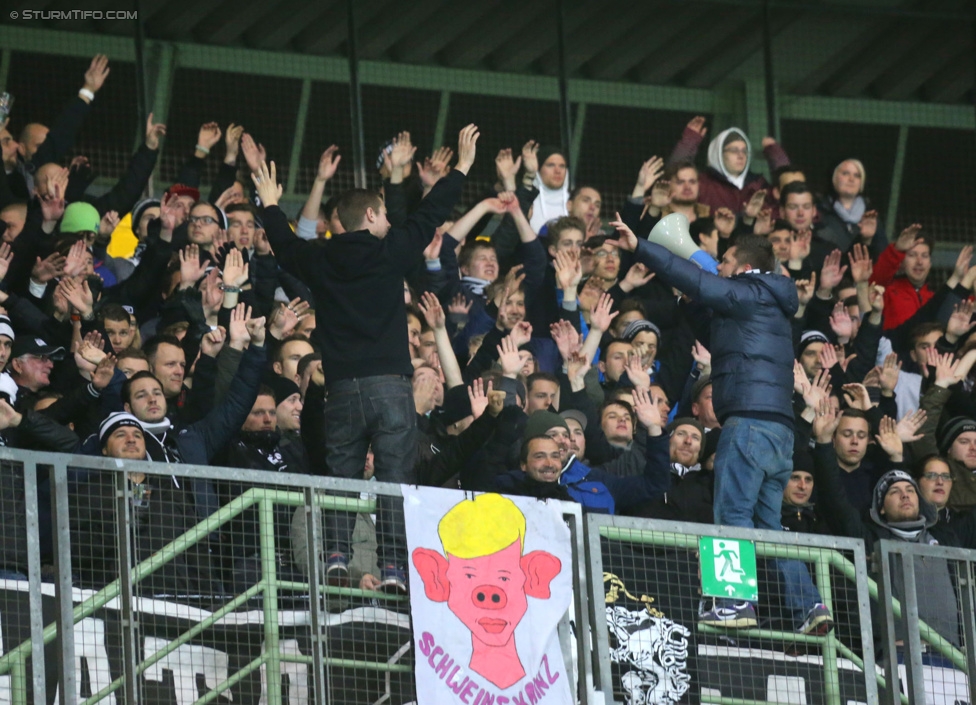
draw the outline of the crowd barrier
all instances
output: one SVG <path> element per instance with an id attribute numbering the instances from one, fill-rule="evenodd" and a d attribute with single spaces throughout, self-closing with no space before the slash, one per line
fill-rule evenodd
<path id="1" fill-rule="evenodd" d="M 362 573 L 376 573 L 377 550 L 404 537 L 403 523 L 376 521 L 377 511 L 399 516 L 406 488 L 397 485 L 201 466 L 175 466 L 4 449 L 0 451 L 1 540 L 6 549 L 0 592 L 0 700 L 17 705 L 223 702 L 244 705 L 459 702 L 468 705 L 507 702 L 486 692 L 460 689 L 461 672 L 440 676 L 446 686 L 436 694 L 416 691 L 415 668 L 429 654 L 420 636 L 428 625 L 413 623 L 410 598 L 358 586 Z M 967 675 L 976 666 L 974 608 L 975 551 L 884 541 L 867 557 L 862 541 L 581 513 L 577 503 L 553 503 L 568 530 L 571 605 L 557 627 L 559 646 L 575 700 L 586 705 L 664 703 L 976 703 Z M 806 572 L 836 619 L 836 629 L 824 635 L 797 635 L 776 566 L 785 559 Z M 237 487 L 241 494 L 202 520 L 190 519 L 186 530 L 168 514 L 163 531 L 145 516 L 155 510 L 179 514 L 161 489 L 176 481 L 199 498 L 200 487 Z M 715 595 L 716 585 L 731 598 L 755 591 L 760 621 L 755 629 L 724 630 L 696 623 L 703 590 Z M 955 633 L 920 620 L 930 596 L 914 592 L 932 582 L 906 567 L 947 569 L 960 621 Z M 327 580 L 330 517 L 356 515 L 350 586 Z M 541 671 L 535 683 L 509 702 L 558 702 Z M 241 559 L 254 559 L 252 575 L 241 583 Z M 133 569 L 100 574 L 96 568 L 121 564 Z M 17 547 L 24 548 L 26 565 L 16 565 Z M 897 672 L 899 688 L 891 688 L 886 674 Z M 410 590 L 421 595 L 426 586 L 416 581 Z"/>

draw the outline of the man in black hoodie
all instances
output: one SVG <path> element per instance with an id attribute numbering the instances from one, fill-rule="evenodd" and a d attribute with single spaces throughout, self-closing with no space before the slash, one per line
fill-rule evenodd
<path id="1" fill-rule="evenodd" d="M 457 166 L 434 186 L 411 217 L 400 227 L 390 227 L 384 202 L 377 192 L 353 188 L 339 196 L 337 215 L 346 232 L 323 241 L 304 241 L 291 231 L 286 216 L 277 205 L 281 192 L 274 163 L 252 176 L 265 213 L 263 219 L 267 236 L 281 267 L 308 284 L 317 305 L 316 340 L 322 352 L 322 366 L 328 392 L 325 414 L 326 462 L 336 476 L 362 478 L 367 449 L 373 448 L 376 478 L 383 482 L 414 483 L 416 418 L 411 383 L 412 374 L 403 301 L 403 278 L 433 238 L 435 229 L 446 221 L 459 197 L 464 180 L 474 161 L 479 129 L 471 124 L 460 131 Z M 398 589 L 405 588 L 406 549 L 402 531 L 397 531 L 381 505 L 378 512 L 379 551 L 384 581 Z M 330 533 L 329 563 L 342 573 L 349 550 L 350 532 Z"/>

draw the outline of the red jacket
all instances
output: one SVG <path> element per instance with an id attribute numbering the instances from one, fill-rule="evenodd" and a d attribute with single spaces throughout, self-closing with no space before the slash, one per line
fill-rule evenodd
<path id="1" fill-rule="evenodd" d="M 886 287 L 884 297 L 885 303 L 883 329 L 890 330 L 904 323 L 927 302 L 933 297 L 934 293 L 925 283 L 919 290 L 904 276 L 896 276 L 905 257 L 905 253 L 897 249 L 892 243 L 881 254 L 873 269 L 872 283 Z"/>

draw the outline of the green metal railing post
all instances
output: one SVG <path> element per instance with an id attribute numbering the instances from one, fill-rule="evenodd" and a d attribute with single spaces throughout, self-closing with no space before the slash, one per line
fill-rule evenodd
<path id="1" fill-rule="evenodd" d="M 264 629 L 265 641 L 263 650 L 265 662 L 267 690 L 267 704 L 272 705 L 281 705 L 281 681 L 279 643 L 277 571 L 277 557 L 275 547 L 274 504 L 268 498 L 262 498 L 259 504 L 260 553 L 262 568 Z"/>
<path id="2" fill-rule="evenodd" d="M 825 692 L 828 702 L 834 705 L 840 705 L 841 701 L 840 685 L 837 662 L 837 639 L 832 629 L 825 637 L 822 653 Z M 828 564 L 821 555 L 816 561 L 816 569 L 817 583 L 823 603 L 833 611 L 833 598 Z"/>

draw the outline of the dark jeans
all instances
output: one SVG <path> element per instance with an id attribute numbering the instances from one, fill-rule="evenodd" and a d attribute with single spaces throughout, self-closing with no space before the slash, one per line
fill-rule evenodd
<path id="1" fill-rule="evenodd" d="M 342 380 L 329 384 L 329 393 L 325 408 L 327 463 L 332 474 L 338 477 L 362 479 L 367 451 L 371 448 L 374 455 L 374 475 L 377 481 L 404 484 L 416 483 L 414 467 L 416 455 L 416 413 L 410 379 L 397 374 Z M 381 566 L 391 565 L 405 570 L 407 560 L 402 506 L 399 499 L 381 495 L 377 499 L 377 552 Z M 348 512 L 325 512 L 326 554 L 341 554 L 349 558 L 351 540 L 356 514 Z"/>

